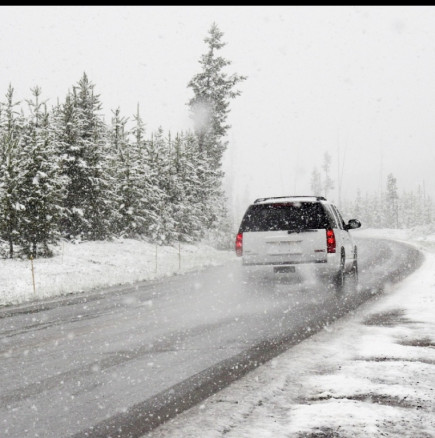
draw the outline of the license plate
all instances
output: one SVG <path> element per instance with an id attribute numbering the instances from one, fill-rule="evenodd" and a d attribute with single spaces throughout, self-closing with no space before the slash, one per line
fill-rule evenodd
<path id="1" fill-rule="evenodd" d="M 295 267 L 293 266 L 283 266 L 279 267 L 274 267 L 274 272 L 277 273 L 294 273 L 295 271 Z"/>

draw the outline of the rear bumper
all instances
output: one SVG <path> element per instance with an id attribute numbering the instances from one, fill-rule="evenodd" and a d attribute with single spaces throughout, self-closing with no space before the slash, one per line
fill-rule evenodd
<path id="1" fill-rule="evenodd" d="M 263 257 L 252 257 L 243 256 L 242 261 L 242 265 L 249 270 L 269 270 L 273 271 L 277 268 L 294 267 L 294 272 L 312 272 L 319 275 L 329 275 L 337 272 L 340 267 L 340 259 L 338 254 L 327 254 L 326 258 L 320 259 L 314 259 L 309 261 L 303 260 L 289 260 L 284 258 L 277 260 L 268 260 Z"/>
<path id="2" fill-rule="evenodd" d="M 268 265 L 272 266 L 295 265 L 304 265 L 321 264 L 325 264 L 329 262 L 326 260 L 317 260 L 308 262 L 304 261 L 269 261 L 265 262 L 253 261 L 247 261 L 243 260 L 243 262 L 242 262 L 244 266 L 264 266 Z"/>

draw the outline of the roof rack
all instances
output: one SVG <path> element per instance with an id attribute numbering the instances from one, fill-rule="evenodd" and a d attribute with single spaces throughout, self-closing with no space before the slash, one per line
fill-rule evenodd
<path id="1" fill-rule="evenodd" d="M 288 196 L 273 197 L 259 198 L 254 201 L 254 203 L 258 203 L 263 201 L 276 199 L 293 198 L 314 198 L 318 201 L 322 200 L 326 201 L 326 198 L 322 196 L 317 196 L 309 195 L 305 196 L 301 195 L 295 196 L 290 195 Z"/>

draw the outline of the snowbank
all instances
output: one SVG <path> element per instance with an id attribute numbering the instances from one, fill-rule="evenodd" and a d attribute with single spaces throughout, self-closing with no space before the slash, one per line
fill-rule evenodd
<path id="1" fill-rule="evenodd" d="M 55 248 L 55 256 L 48 259 L 39 258 L 33 261 L 35 291 L 33 287 L 32 265 L 30 260 L 7 259 L 0 260 L 0 305 L 16 304 L 28 301 L 84 291 L 102 287 L 145 280 L 151 280 L 223 263 L 236 258 L 232 251 L 219 251 L 207 245 L 202 244 L 196 245 L 184 244 L 172 246 L 158 246 L 142 241 L 131 239 L 119 239 L 111 242 L 83 242 L 78 244 L 64 242 Z"/>

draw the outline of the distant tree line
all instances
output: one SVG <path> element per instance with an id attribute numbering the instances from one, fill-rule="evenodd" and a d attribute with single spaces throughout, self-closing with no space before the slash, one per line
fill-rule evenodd
<path id="1" fill-rule="evenodd" d="M 39 87 L 32 88 L 32 97 L 23 104 L 15 101 L 13 86 L 9 87 L 4 100 L 0 104 L 0 239 L 4 256 L 13 257 L 17 249 L 27 256 L 50 256 L 49 244 L 55 244 L 62 238 L 85 240 L 102 240 L 117 236 L 143 238 L 158 244 L 168 244 L 175 241 L 193 242 L 202 239 L 208 230 L 223 232 L 230 229 L 222 185 L 223 173 L 221 169 L 222 155 L 227 146 L 224 137 L 229 127 L 226 123 L 229 101 L 241 93 L 233 88 L 245 77 L 237 75 L 227 76 L 221 69 L 230 63 L 215 54 L 223 45 L 219 29 L 213 24 L 205 41 L 208 45 L 208 52 L 201 59 L 202 71 L 187 84 L 195 93 L 189 104 L 195 124 L 194 130 L 172 134 L 160 128 L 148 135 L 138 107 L 130 125 L 119 109 L 113 110 L 111 124 L 104 123 L 100 98 L 86 74 L 71 88 L 63 102 L 49 108 L 43 99 Z"/>
<path id="2" fill-rule="evenodd" d="M 364 227 L 371 228 L 411 228 L 417 226 L 432 224 L 434 220 L 434 206 L 431 197 L 426 194 L 423 186 L 418 186 L 417 191 L 403 191 L 400 195 L 397 185 L 397 180 L 391 172 L 387 177 L 386 188 L 380 193 L 367 193 L 363 195 L 359 189 L 354 200 L 343 202 L 343 210 L 345 215 L 350 218 L 353 217 L 360 219 Z"/>
<path id="3" fill-rule="evenodd" d="M 371 228 L 410 228 L 416 226 L 432 224 L 434 217 L 434 206 L 431 197 L 425 193 L 424 187 L 418 186 L 417 191 L 404 191 L 399 195 L 396 177 L 391 173 L 387 175 L 385 188 L 378 193 L 366 193 L 363 196 L 360 189 L 352 200 L 341 200 L 339 195 L 338 204 L 344 216 L 348 218 L 358 218 L 364 227 Z M 328 197 L 329 192 L 334 188 L 334 182 L 330 176 L 331 157 L 328 152 L 324 153 L 321 173 L 314 167 L 311 176 L 311 189 L 313 195 Z"/>

